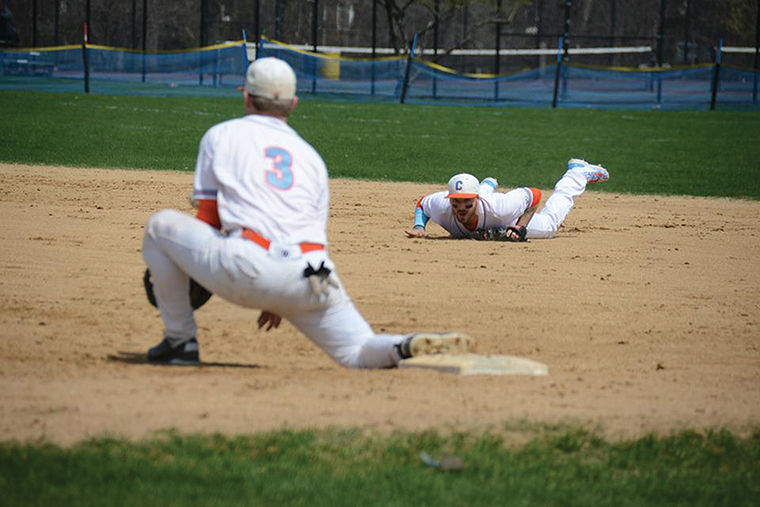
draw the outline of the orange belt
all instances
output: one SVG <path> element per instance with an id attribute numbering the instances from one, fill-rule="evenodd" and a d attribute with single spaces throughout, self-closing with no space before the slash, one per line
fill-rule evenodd
<path id="1" fill-rule="evenodd" d="M 257 244 L 268 251 L 272 242 L 252 230 L 244 228 L 242 231 L 242 237 L 251 241 Z M 324 245 L 316 243 L 311 243 L 305 242 L 298 245 L 302 253 L 305 253 L 318 250 L 324 250 Z"/>

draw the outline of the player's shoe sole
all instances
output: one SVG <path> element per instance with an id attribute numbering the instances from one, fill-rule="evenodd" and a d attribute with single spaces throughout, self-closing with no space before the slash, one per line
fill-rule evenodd
<path id="1" fill-rule="evenodd" d="M 149 349 L 147 355 L 148 361 L 152 363 L 180 366 L 190 366 L 199 364 L 199 349 L 197 339 L 193 338 L 175 347 L 174 348 L 165 337 L 159 344 Z"/>
<path id="2" fill-rule="evenodd" d="M 462 333 L 418 333 L 408 337 L 406 351 L 409 357 L 414 357 L 423 355 L 446 354 L 464 354 L 474 352 L 476 348 L 476 341 L 471 337 Z"/>
<path id="3" fill-rule="evenodd" d="M 588 183 L 601 183 L 609 180 L 609 173 L 604 167 L 597 165 L 591 164 L 582 159 L 573 158 L 568 161 L 567 168 L 568 171 L 579 168 L 583 169 L 583 173 Z"/>
<path id="4" fill-rule="evenodd" d="M 605 182 L 609 180 L 609 174 L 607 170 L 601 166 L 589 164 L 587 169 L 584 173 L 588 183 L 600 183 Z"/>

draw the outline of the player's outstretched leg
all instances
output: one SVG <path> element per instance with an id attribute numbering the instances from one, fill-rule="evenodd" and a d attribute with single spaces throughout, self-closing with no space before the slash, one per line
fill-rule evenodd
<path id="1" fill-rule="evenodd" d="M 413 357 L 424 355 L 441 354 L 464 354 L 474 352 L 476 348 L 476 341 L 468 335 L 461 333 L 416 333 L 406 337 L 402 342 L 397 345 L 397 349 L 402 359 L 407 359 Z"/>
<path id="2" fill-rule="evenodd" d="M 591 164 L 580 158 L 571 158 L 568 162 L 566 171 L 562 178 L 558 181 L 551 196 L 547 199 L 542 210 L 534 215 L 527 227 L 528 231 L 527 235 L 528 239 L 549 238 L 554 236 L 573 206 L 575 199 L 583 193 L 589 183 L 605 182 L 610 178 L 607 170 L 601 166 Z"/>

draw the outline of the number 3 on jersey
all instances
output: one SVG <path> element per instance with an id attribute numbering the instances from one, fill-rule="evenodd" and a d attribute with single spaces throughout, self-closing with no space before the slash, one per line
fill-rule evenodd
<path id="1" fill-rule="evenodd" d="M 281 190 L 287 190 L 293 185 L 292 158 L 289 152 L 279 147 L 269 147 L 265 149 L 265 156 L 272 160 L 272 168 L 266 170 L 266 180 L 269 185 Z"/>

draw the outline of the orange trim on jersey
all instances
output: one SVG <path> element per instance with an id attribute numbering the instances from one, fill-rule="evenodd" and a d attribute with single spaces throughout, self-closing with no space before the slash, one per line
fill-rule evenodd
<path id="1" fill-rule="evenodd" d="M 217 201 L 214 199 L 202 199 L 198 201 L 198 206 L 196 218 L 218 229 L 221 229 L 221 221 L 218 212 Z"/>
<path id="2" fill-rule="evenodd" d="M 531 187 L 527 187 L 528 190 L 531 194 L 531 199 L 532 197 L 531 203 L 529 206 L 529 208 L 536 206 L 540 203 L 542 196 L 542 194 L 540 190 L 536 188 Z"/>
<path id="3" fill-rule="evenodd" d="M 251 241 L 257 244 L 266 250 L 270 249 L 271 241 L 265 238 L 256 232 L 245 227 L 242 231 L 242 237 Z M 324 245 L 316 243 L 304 242 L 298 245 L 302 253 L 305 253 L 318 250 L 324 250 Z"/>
<path id="4" fill-rule="evenodd" d="M 324 245 L 316 243 L 311 243 L 305 242 L 299 244 L 302 253 L 306 253 L 311 251 L 322 250 L 324 249 Z"/>
<path id="5" fill-rule="evenodd" d="M 425 194 L 417 201 L 416 207 L 423 209 L 421 205 L 421 201 L 428 195 L 431 193 L 429 192 Z"/>
<path id="6" fill-rule="evenodd" d="M 271 242 L 262 236 L 255 232 L 249 229 L 242 229 L 242 237 L 251 241 L 257 244 L 266 250 L 268 250 L 271 244 Z"/>

